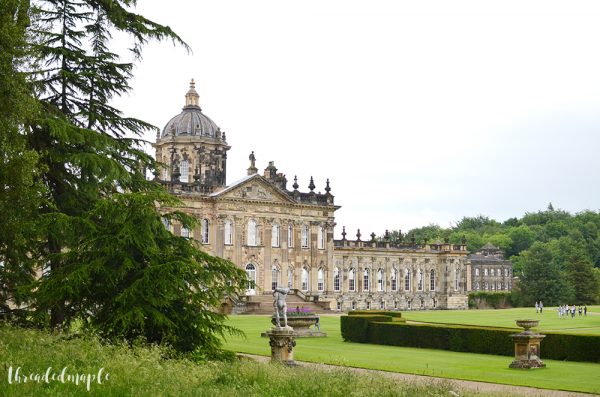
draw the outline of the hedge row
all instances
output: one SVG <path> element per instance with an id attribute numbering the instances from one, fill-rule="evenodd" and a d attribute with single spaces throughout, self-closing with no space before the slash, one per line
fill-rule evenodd
<path id="1" fill-rule="evenodd" d="M 393 321 L 389 316 L 363 315 L 354 315 L 341 317 L 342 331 L 342 337 L 347 341 L 409 347 L 427 348 L 463 352 L 514 356 L 514 345 L 510 335 L 519 331 L 503 328 L 480 327 L 459 325 L 407 324 Z M 600 362 L 600 336 L 557 334 L 547 333 L 541 345 L 541 359 L 549 359 L 575 361 Z"/>
<path id="2" fill-rule="evenodd" d="M 401 318 L 402 316 L 401 312 L 397 311 L 375 310 L 355 310 L 347 312 L 349 313 L 347 314 L 351 316 L 362 315 L 382 315 L 389 316 L 395 318 Z"/>
<path id="3" fill-rule="evenodd" d="M 385 322 L 392 322 L 392 316 L 376 315 L 354 315 L 350 316 L 341 316 L 341 333 L 344 340 L 348 341 L 364 343 L 370 342 L 367 338 L 369 325 L 374 321 Z"/>
<path id="4" fill-rule="evenodd" d="M 514 302 L 516 298 L 514 297 L 512 292 L 495 292 L 478 291 L 469 293 L 468 300 L 469 308 L 473 309 L 478 308 L 482 308 L 491 307 L 495 309 L 516 306 Z"/>

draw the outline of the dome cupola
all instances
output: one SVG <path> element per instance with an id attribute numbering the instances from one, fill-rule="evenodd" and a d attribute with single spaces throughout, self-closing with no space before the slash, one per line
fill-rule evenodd
<path id="1" fill-rule="evenodd" d="M 159 139 L 165 138 L 171 136 L 194 136 L 212 138 L 219 140 L 223 139 L 220 129 L 210 118 L 203 114 L 199 104 L 199 96 L 195 88 L 195 83 L 193 78 L 190 83 L 190 87 L 185 96 L 185 104 L 181 113 L 170 120 L 163 129 Z"/>

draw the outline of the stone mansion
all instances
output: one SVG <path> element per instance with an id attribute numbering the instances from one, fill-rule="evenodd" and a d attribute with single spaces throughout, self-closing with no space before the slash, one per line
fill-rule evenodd
<path id="1" fill-rule="evenodd" d="M 187 230 L 178 225 L 164 224 L 175 234 L 195 239 L 209 253 L 229 260 L 246 271 L 248 278 L 247 293 L 249 301 L 272 291 L 277 286 L 288 286 L 304 299 L 332 310 L 373 309 L 467 309 L 467 292 L 473 280 L 465 242 L 457 245 L 444 242 L 420 244 L 411 239 L 394 244 L 388 239 L 362 238 L 359 230 L 354 239 L 347 239 L 345 228 L 341 240 L 334 240 L 335 212 L 341 207 L 336 205 L 327 180 L 324 194 L 316 193 L 312 176 L 307 191 L 301 193 L 296 177 L 290 189 L 286 176 L 278 170 L 272 160 L 260 174 L 251 153 L 246 175 L 231 184 L 226 181 L 227 152 L 230 148 L 225 134 L 199 107 L 199 98 L 192 79 L 182 112 L 171 119 L 157 136 L 155 147 L 156 159 L 166 166 L 154 178 L 184 202 L 183 210 L 197 218 L 199 222 L 195 230 Z"/>

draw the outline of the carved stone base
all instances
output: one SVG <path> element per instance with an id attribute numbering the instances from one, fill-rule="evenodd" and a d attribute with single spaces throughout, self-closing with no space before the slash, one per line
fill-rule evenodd
<path id="1" fill-rule="evenodd" d="M 547 365 L 538 358 L 533 358 L 535 359 L 523 360 L 514 360 L 509 366 L 509 368 L 527 369 L 538 368 L 543 368 Z"/>
<path id="2" fill-rule="evenodd" d="M 509 368 L 527 369 L 538 368 L 543 368 L 546 366 L 540 358 L 540 345 L 542 340 L 545 336 L 527 330 L 524 332 L 511 335 L 515 344 L 515 359 L 509 366 Z"/>
<path id="3" fill-rule="evenodd" d="M 271 361 L 281 363 L 285 365 L 293 366 L 296 365 L 294 358 L 294 347 L 296 346 L 295 335 L 296 337 L 294 330 L 290 327 L 274 327 L 265 333 L 269 338 L 269 344 L 271 347 Z"/>

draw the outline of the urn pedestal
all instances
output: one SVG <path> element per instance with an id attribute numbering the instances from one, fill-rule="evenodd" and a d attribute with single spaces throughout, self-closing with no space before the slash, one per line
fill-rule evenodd
<path id="1" fill-rule="evenodd" d="M 539 323 L 539 320 L 517 320 L 516 322 L 518 326 L 524 328 L 524 331 L 520 333 L 511 335 L 515 345 L 515 360 L 508 366 L 511 368 L 527 369 L 536 368 L 542 368 L 546 366 L 540 358 L 540 345 L 542 340 L 545 336 L 531 331 L 530 328 L 536 327 Z"/>
<path id="2" fill-rule="evenodd" d="M 296 365 L 294 358 L 294 348 L 296 345 L 295 339 L 296 335 L 292 327 L 288 327 L 274 327 L 265 333 L 268 338 L 269 336 L 269 344 L 271 347 L 271 362 L 278 362 L 290 366 Z"/>

